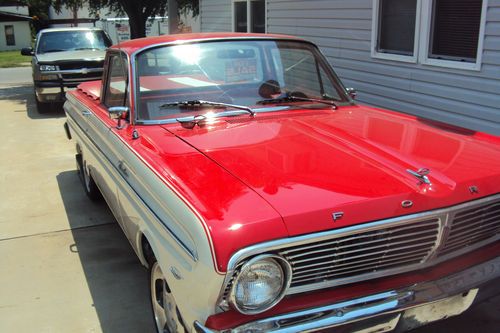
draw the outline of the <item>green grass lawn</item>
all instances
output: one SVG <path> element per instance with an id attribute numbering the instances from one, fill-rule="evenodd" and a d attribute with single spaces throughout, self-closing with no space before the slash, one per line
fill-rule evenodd
<path id="1" fill-rule="evenodd" d="M 0 54 L 0 68 L 16 67 L 25 66 L 30 66 L 31 58 L 32 57 L 26 56 L 22 56 L 19 50 L 17 51 L 1 51 Z"/>

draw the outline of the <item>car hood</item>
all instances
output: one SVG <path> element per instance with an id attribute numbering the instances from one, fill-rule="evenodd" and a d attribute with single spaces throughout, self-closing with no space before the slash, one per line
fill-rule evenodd
<path id="1" fill-rule="evenodd" d="M 46 53 L 36 55 L 38 62 L 43 63 L 52 63 L 56 62 L 75 61 L 75 60 L 82 61 L 89 61 L 104 60 L 105 54 L 105 50 L 80 50 L 78 51 L 66 51 Z"/>
<path id="2" fill-rule="evenodd" d="M 500 187 L 500 140 L 495 137 L 391 112 L 360 106 L 345 106 L 338 109 L 292 110 L 285 112 L 259 113 L 253 118 L 241 116 L 186 130 L 177 124 L 164 127 L 236 177 L 268 202 L 281 216 L 290 236 L 326 230 L 374 220 L 414 213 L 447 206 L 496 193 Z M 418 171 L 421 167 L 429 169 L 430 184 L 423 183 L 406 170 Z M 470 186 L 476 186 L 479 191 L 471 191 Z M 402 201 L 410 200 L 412 204 L 406 203 L 403 208 Z"/>

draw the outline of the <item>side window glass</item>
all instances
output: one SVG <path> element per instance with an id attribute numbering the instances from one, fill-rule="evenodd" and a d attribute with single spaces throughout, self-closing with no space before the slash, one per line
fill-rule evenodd
<path id="1" fill-rule="evenodd" d="M 112 55 L 109 60 L 107 81 L 104 104 L 108 107 L 117 106 L 127 106 L 127 96 L 128 76 L 128 72 L 127 72 L 124 58 L 120 55 Z"/>
<path id="2" fill-rule="evenodd" d="M 326 95 L 328 97 L 339 100 L 341 99 L 336 89 L 333 85 L 327 74 L 322 66 L 320 66 L 319 71 L 320 69 L 321 80 L 323 88 L 323 89 L 322 93 Z"/>

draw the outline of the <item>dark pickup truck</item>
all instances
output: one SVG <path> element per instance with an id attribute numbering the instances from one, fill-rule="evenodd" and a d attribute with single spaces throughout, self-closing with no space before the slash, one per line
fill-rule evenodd
<path id="1" fill-rule="evenodd" d="M 38 34 L 34 48 L 25 48 L 21 50 L 22 55 L 32 56 L 33 77 L 38 111 L 42 113 L 49 110 L 52 104 L 65 101 L 65 92 L 74 88 L 79 84 L 86 81 L 99 80 L 102 76 L 105 53 L 106 48 L 111 45 L 111 41 L 107 33 L 100 29 L 92 28 L 51 28 L 42 30 Z"/>

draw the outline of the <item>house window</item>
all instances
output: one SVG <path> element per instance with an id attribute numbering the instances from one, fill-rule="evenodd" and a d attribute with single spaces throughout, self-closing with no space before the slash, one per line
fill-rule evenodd
<path id="1" fill-rule="evenodd" d="M 233 32 L 244 32 L 265 33 L 266 29 L 265 24 L 266 24 L 265 13 L 265 0 L 247 0 L 243 1 L 239 0 L 235 0 L 233 3 Z"/>
<path id="2" fill-rule="evenodd" d="M 417 0 L 381 0 L 379 8 L 379 26 L 377 46 L 377 51 L 383 53 L 389 53 L 407 55 L 414 55 L 415 25 L 417 4 Z"/>
<path id="3" fill-rule="evenodd" d="M 5 31 L 6 45 L 9 46 L 14 46 L 15 44 L 14 26 L 12 25 L 5 25 Z"/>
<path id="4" fill-rule="evenodd" d="M 408 62 L 445 67 L 462 69 L 479 70 L 481 66 L 482 48 L 486 18 L 487 0 L 373 0 L 372 40 L 371 55 L 375 58 Z"/>
<path id="5" fill-rule="evenodd" d="M 431 34 L 429 52 L 429 58 L 442 59 L 471 62 L 475 62 L 477 56 L 477 52 L 481 18 L 482 0 L 435 0 L 433 6 L 433 15 L 431 27 Z"/>

